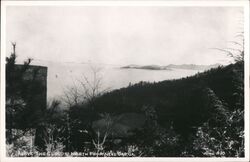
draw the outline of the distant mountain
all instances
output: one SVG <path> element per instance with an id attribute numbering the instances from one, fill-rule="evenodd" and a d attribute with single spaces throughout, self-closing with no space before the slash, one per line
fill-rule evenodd
<path id="1" fill-rule="evenodd" d="M 123 69 L 138 69 L 153 70 L 171 70 L 171 69 L 165 66 L 153 65 L 147 65 L 143 66 L 135 65 L 127 65 L 129 66 L 120 67 Z"/>
<path id="2" fill-rule="evenodd" d="M 212 68 L 216 68 L 222 65 L 220 64 L 216 63 L 218 64 L 207 65 L 203 65 L 187 64 L 176 65 L 174 64 L 170 64 L 166 66 L 152 65 L 148 65 L 142 66 L 133 64 L 121 67 L 123 69 L 137 69 L 154 70 L 163 70 L 180 69 L 197 70 L 207 70 Z"/>
<path id="3" fill-rule="evenodd" d="M 183 69 L 198 70 L 207 70 L 212 68 L 216 68 L 222 65 L 220 64 L 216 63 L 218 64 L 207 65 L 203 65 L 187 64 L 177 65 L 171 64 L 166 67 L 173 69 L 171 68 L 179 69 Z"/>

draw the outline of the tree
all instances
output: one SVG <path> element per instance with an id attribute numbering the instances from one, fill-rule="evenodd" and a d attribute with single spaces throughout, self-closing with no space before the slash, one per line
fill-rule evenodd
<path id="1" fill-rule="evenodd" d="M 227 54 L 227 56 L 228 56 L 233 59 L 234 62 L 244 62 L 244 46 L 245 42 L 244 37 L 244 30 L 241 29 L 241 31 L 237 32 L 234 37 L 234 40 L 232 41 L 228 41 L 229 44 L 230 42 L 230 47 L 224 48 L 211 48 L 213 49 L 221 51 Z M 244 28 L 244 20 L 240 20 L 239 24 L 240 26 L 240 28 Z M 242 15 L 243 17 L 243 14 Z"/>
<path id="2" fill-rule="evenodd" d="M 115 124 L 114 117 L 113 117 L 108 113 L 103 113 L 105 114 L 100 114 L 101 116 L 104 120 L 104 126 L 103 130 L 97 130 L 97 135 L 96 137 L 92 139 L 92 142 L 95 147 L 97 154 L 97 158 L 99 154 L 99 152 L 104 150 L 104 145 L 108 136 L 111 134 L 114 124 Z"/>
<path id="3" fill-rule="evenodd" d="M 45 138 L 44 139 L 45 144 L 46 148 L 46 151 L 49 156 L 51 156 L 56 153 L 62 154 L 64 148 L 63 141 L 64 143 L 63 137 L 60 137 L 64 130 L 65 129 L 61 129 L 63 128 L 55 124 L 48 123 L 46 126 Z"/>
<path id="4" fill-rule="evenodd" d="M 43 114 L 41 114 L 41 120 L 38 125 L 37 127 L 35 143 L 39 151 L 48 151 L 46 152 L 51 153 L 55 152 L 58 148 L 59 143 L 61 146 L 67 139 L 66 133 L 67 125 L 66 120 L 66 116 L 64 112 L 61 108 L 60 105 L 60 101 L 56 100 L 52 100 L 52 102 L 47 104 L 46 110 L 45 110 Z"/>
<path id="5" fill-rule="evenodd" d="M 76 79 L 76 82 L 73 81 L 73 86 L 65 89 L 64 95 L 62 99 L 69 109 L 68 110 L 68 115 L 67 119 L 68 125 L 68 133 L 71 137 L 70 136 L 72 146 L 76 150 L 82 150 L 82 143 L 86 140 L 90 140 L 90 142 L 93 142 L 92 139 L 95 140 L 96 132 L 92 129 L 93 121 L 98 118 L 98 113 L 95 108 L 94 102 L 99 96 L 107 91 L 107 89 L 104 89 L 102 83 L 101 69 L 94 67 L 90 66 L 90 70 L 92 75 L 91 77 L 86 77 L 83 73 L 81 78 Z M 89 132 L 87 137 L 81 133 L 82 130 L 86 130 Z M 85 137 L 85 139 L 82 138 Z M 90 135 L 90 139 L 89 138 Z"/>
<path id="6" fill-rule="evenodd" d="M 32 60 L 30 58 L 25 61 L 24 60 L 24 65 L 19 68 L 16 67 L 16 56 L 17 58 L 16 51 L 16 43 L 12 43 L 13 51 L 10 56 L 11 57 L 6 57 L 6 128 L 8 129 L 7 134 L 7 141 L 8 143 L 12 143 L 14 138 L 13 135 L 12 129 L 16 127 L 17 127 L 20 116 L 19 116 L 22 111 L 26 108 L 26 104 L 25 100 L 22 95 L 22 91 L 25 87 L 23 77 L 26 71 L 27 71 Z"/>
<path id="7" fill-rule="evenodd" d="M 196 137 L 193 142 L 193 148 L 195 156 L 224 157 L 240 157 L 244 156 L 244 124 L 243 126 L 244 119 L 243 110 L 237 109 L 231 112 L 226 107 L 220 99 L 216 95 L 211 89 L 207 88 L 205 92 L 207 96 L 207 102 L 211 111 L 211 118 L 207 121 L 201 126 L 197 128 Z"/>
<path id="8" fill-rule="evenodd" d="M 39 129 L 43 120 L 43 117 L 46 110 L 46 79 L 47 69 L 39 66 L 31 66 L 30 64 L 32 60 L 31 58 L 26 59 L 23 64 L 16 64 L 16 57 L 17 59 L 16 50 L 16 43 L 12 43 L 13 51 L 10 56 L 6 58 L 6 131 L 7 143 L 11 144 L 12 143 L 19 138 L 13 131 L 17 132 L 18 131 L 23 132 L 23 136 L 25 136 L 26 132 L 32 132 L 32 136 L 35 136 L 35 144 L 37 147 L 37 142 L 39 138 L 40 134 L 38 133 L 40 129 Z M 15 147 L 20 147 L 16 145 Z"/>
<path id="9" fill-rule="evenodd" d="M 108 89 L 103 88 L 103 82 L 102 84 L 103 79 L 101 75 L 101 68 L 90 66 L 91 75 L 93 76 L 89 77 L 88 77 L 84 74 L 79 78 L 74 79 L 77 81 L 74 81 L 73 77 L 72 80 L 73 86 L 71 87 L 66 87 L 62 99 L 68 107 L 76 106 L 77 105 L 81 105 L 87 103 L 90 105 L 92 105 L 91 108 L 91 109 L 95 109 L 94 108 L 92 104 L 97 97 L 101 95 L 106 92 L 107 92 Z"/>
<path id="10" fill-rule="evenodd" d="M 138 156 L 148 156 L 167 157 L 171 157 L 178 156 L 180 153 L 179 143 L 180 137 L 175 131 L 173 127 L 173 123 L 169 123 L 168 126 L 162 127 L 162 126 L 158 124 L 158 116 L 156 111 L 154 107 L 150 106 L 143 106 L 142 110 L 145 114 L 146 118 L 145 124 L 142 130 L 137 130 L 135 133 L 134 138 L 136 139 L 135 143 L 140 147 L 138 148 L 142 150 Z"/>

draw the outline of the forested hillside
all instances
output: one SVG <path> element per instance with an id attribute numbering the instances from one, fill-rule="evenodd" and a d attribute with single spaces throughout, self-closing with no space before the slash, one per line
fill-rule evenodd
<path id="1" fill-rule="evenodd" d="M 153 109 L 155 118 L 157 118 L 157 124 L 168 130 L 170 126 L 180 137 L 183 148 L 189 145 L 194 141 L 190 139 L 195 138 L 198 128 L 204 128 L 204 124 L 206 124 L 207 133 L 214 129 L 219 129 L 216 131 L 225 131 L 223 136 L 227 136 L 226 131 L 230 137 L 226 137 L 227 141 L 225 145 L 229 145 L 227 142 L 229 142 L 231 147 L 223 145 L 223 149 L 228 149 L 228 152 L 224 152 L 225 156 L 235 156 L 236 152 L 242 156 L 242 151 L 238 151 L 242 146 L 242 138 L 244 122 L 243 116 L 244 108 L 244 66 L 243 62 L 238 62 L 227 66 L 221 66 L 193 76 L 176 80 L 168 80 L 156 83 L 149 83 L 143 82 L 124 88 L 110 92 L 99 97 L 93 103 L 95 110 L 99 113 L 104 113 L 119 114 L 132 112 L 145 114 L 145 107 L 148 108 Z M 214 139 L 221 141 L 224 137 L 215 135 L 217 133 L 213 133 L 208 136 L 215 136 Z M 221 155 L 218 151 L 215 154 Z M 211 145 L 211 140 L 207 144 Z M 234 150 L 233 146 L 238 149 Z M 199 156 L 205 155 L 201 153 Z M 149 127 L 145 129 L 151 129 Z M 208 137 L 212 139 L 214 137 Z"/>
<path id="2" fill-rule="evenodd" d="M 175 80 L 170 80 L 154 83 L 141 82 L 137 84 L 107 93 L 95 100 L 95 110 L 113 113 L 134 112 L 140 112 L 143 106 L 152 106 L 156 108 L 159 115 L 166 115 L 170 118 L 177 115 L 178 116 L 185 114 L 182 119 L 188 118 L 188 114 L 193 116 L 197 115 L 206 114 L 205 111 L 209 111 L 207 106 L 205 89 L 209 89 L 215 93 L 219 100 L 221 100 L 228 110 L 235 110 L 239 104 L 239 95 L 243 95 L 243 83 L 244 66 L 242 62 L 237 62 L 239 63 L 229 65 L 224 67 L 221 66 L 193 76 Z M 242 104 L 240 109 L 243 109 Z"/>

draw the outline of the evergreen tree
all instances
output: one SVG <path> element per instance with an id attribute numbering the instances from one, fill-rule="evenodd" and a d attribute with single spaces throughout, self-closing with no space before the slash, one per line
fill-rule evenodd
<path id="1" fill-rule="evenodd" d="M 26 104 L 23 97 L 22 98 L 22 93 L 21 91 L 24 87 L 23 74 L 28 70 L 31 59 L 29 59 L 25 61 L 23 66 L 19 68 L 16 67 L 16 43 L 12 43 L 13 49 L 13 51 L 10 56 L 6 58 L 6 126 L 7 130 L 6 135 L 8 144 L 13 142 L 14 138 L 12 129 L 15 128 L 20 120 L 20 112 L 22 112 L 25 108 Z"/>

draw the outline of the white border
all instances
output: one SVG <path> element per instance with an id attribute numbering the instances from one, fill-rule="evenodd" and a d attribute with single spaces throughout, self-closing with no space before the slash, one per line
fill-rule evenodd
<path id="1" fill-rule="evenodd" d="M 228 1 L 224 0 L 210 0 L 212 1 L 204 0 L 199 1 L 197 0 L 176 0 L 178 1 L 170 0 L 166 1 L 162 0 L 158 0 L 154 1 L 150 0 L 150 1 L 111 1 L 102 0 L 100 1 L 93 0 L 95 1 L 88 0 L 84 1 L 2 1 L 2 4 L 6 6 L 6 5 L 17 6 L 191 6 L 189 7 L 196 6 L 207 6 L 205 7 L 212 6 L 230 6 L 235 7 L 237 6 L 242 7 L 248 4 L 248 0 L 232 0 Z"/>
<path id="2" fill-rule="evenodd" d="M 249 33 L 249 1 L 245 0 L 232 0 L 230 1 L 1 1 L 1 96 L 1 105 L 0 116 L 1 114 L 0 135 L 0 161 L 7 162 L 24 160 L 28 162 L 38 161 L 42 160 L 57 161 L 100 161 L 98 160 L 107 161 L 168 161 L 249 161 L 249 96 Z M 216 7 L 222 6 L 224 7 L 228 6 L 237 7 L 244 7 L 244 27 L 245 49 L 245 88 L 245 152 L 245 158 L 167 158 L 137 158 L 139 157 L 131 158 L 118 158 L 114 157 L 110 158 L 106 157 L 98 158 L 90 157 L 92 158 L 78 157 L 48 157 L 44 158 L 38 157 L 20 158 L 6 157 L 5 138 L 5 73 L 5 69 L 6 39 L 6 29 L 5 25 L 6 19 L 6 6 L 184 6 L 189 7 L 193 6 Z"/>
<path id="3" fill-rule="evenodd" d="M 250 76 L 249 69 L 250 71 L 249 62 L 249 54 L 250 48 L 249 43 L 250 45 L 249 38 L 250 35 L 249 30 L 249 24 L 250 26 L 249 17 L 250 16 L 249 9 L 249 1 L 248 4 L 244 6 L 244 37 L 245 45 L 244 49 L 245 55 L 245 69 L 244 67 L 245 73 L 244 75 L 245 79 L 244 87 L 245 93 L 244 92 L 245 97 L 244 99 L 245 105 L 244 103 L 245 112 L 244 116 L 245 120 L 245 156 L 250 162 L 249 152 L 250 154 L 249 145 L 250 144 L 249 137 L 249 114 L 250 116 L 249 106 L 250 102 L 249 101 L 249 89 L 250 91 L 249 80 Z"/>

